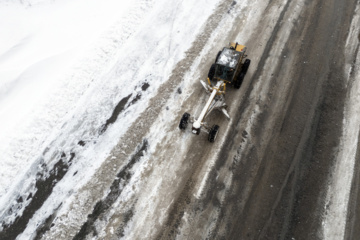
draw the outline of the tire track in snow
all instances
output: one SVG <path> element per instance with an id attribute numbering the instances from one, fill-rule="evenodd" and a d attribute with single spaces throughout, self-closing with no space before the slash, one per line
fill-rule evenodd
<path id="1" fill-rule="evenodd" d="M 223 167 L 227 170 L 228 164 L 226 164 L 218 158 L 212 167 L 211 171 L 206 177 L 208 180 L 206 189 L 217 189 L 213 192 L 205 192 L 201 199 L 205 199 L 199 201 L 193 197 L 193 192 L 196 187 L 193 183 L 199 181 L 195 178 L 199 178 L 198 172 L 192 174 L 194 177 L 185 184 L 186 186 L 180 194 L 181 197 L 179 197 L 173 207 L 169 217 L 169 221 L 166 226 L 167 230 L 161 235 L 164 239 L 174 236 L 174 234 L 181 234 L 180 236 L 184 237 L 189 236 L 185 234 L 200 234 L 190 236 L 204 237 L 199 232 L 201 231 L 205 234 L 209 234 L 208 237 L 211 236 L 210 230 L 203 228 L 203 219 L 213 219 L 214 224 L 209 225 L 216 225 L 218 221 L 222 221 L 218 211 L 222 206 L 222 193 L 227 191 L 222 180 L 218 180 L 219 175 L 223 177 L 223 175 L 218 171 Z M 204 216 L 199 219 L 197 217 L 208 206 L 213 209 L 214 216 Z M 230 107 L 234 107 L 239 103 L 235 100 Z M 235 98 L 234 93 L 229 92 L 230 96 Z M 198 210 L 194 213 L 192 208 L 197 208 Z M 237 123 L 237 118 L 232 122 Z M 232 136 L 237 134 L 232 131 Z M 216 228 L 211 232 L 216 233 Z M 251 53 L 254 51 L 249 52 L 253 58 L 254 57 Z M 247 88 L 244 85 L 242 89 Z M 195 221 L 193 218 L 196 214 Z M 233 139 L 231 136 L 229 140 Z M 233 36 L 233 33 L 229 34 Z M 252 48 L 248 46 L 250 50 Z M 225 144 L 226 147 L 229 144 Z M 223 166 L 227 165 L 227 167 Z"/>
<path id="2" fill-rule="evenodd" d="M 185 212 L 187 220 L 183 220 L 184 224 L 183 229 L 186 230 L 186 234 L 199 234 L 198 236 L 204 236 L 199 233 L 201 232 L 209 238 L 222 238 L 229 230 L 230 223 L 225 228 L 223 223 L 226 216 L 227 206 L 226 202 L 228 199 L 224 196 L 228 195 L 232 176 L 238 166 L 240 159 L 228 159 L 224 162 L 224 153 L 232 155 L 234 152 L 231 148 L 240 141 L 242 148 L 250 148 L 251 143 L 247 145 L 252 140 L 247 131 L 252 132 L 251 128 L 256 124 L 258 115 L 268 107 L 266 103 L 268 101 L 265 97 L 269 89 L 274 88 L 274 84 L 282 86 L 281 94 L 277 93 L 276 95 L 286 95 L 281 97 L 284 98 L 291 93 L 286 93 L 291 84 L 287 84 L 287 71 L 283 69 L 283 78 L 285 82 L 277 81 L 273 78 L 264 80 L 266 73 L 277 73 L 281 70 L 281 66 L 285 65 L 284 61 L 293 61 L 292 56 L 287 54 L 287 40 L 290 34 L 287 24 L 283 24 L 284 17 L 294 12 L 300 13 L 301 8 L 294 11 L 294 4 L 291 5 L 291 10 L 289 10 L 290 1 L 285 1 L 281 6 L 276 8 L 276 14 L 270 11 L 274 10 L 269 6 L 278 6 L 278 2 L 269 3 L 262 15 L 270 17 L 274 23 L 271 28 L 269 27 L 257 32 L 257 36 L 263 36 L 262 40 L 266 43 L 264 47 L 256 49 L 251 43 L 247 44 L 249 50 L 250 58 L 253 58 L 252 64 L 252 68 L 258 65 L 262 69 L 257 71 L 251 76 L 250 85 L 243 84 L 242 99 L 245 101 L 240 104 L 240 110 L 235 107 L 240 103 L 236 102 L 230 109 L 237 109 L 230 115 L 234 116 L 226 138 L 226 142 L 221 150 L 220 154 L 207 177 L 206 186 L 200 200 L 194 200 L 194 203 Z M 241 132 L 237 125 L 242 126 L 247 125 L 245 130 Z M 274 96 L 274 102 L 281 105 L 283 100 L 277 100 Z M 200 210 L 193 213 L 194 204 Z M 212 219 L 212 221 L 205 223 L 204 219 Z M 288 55 L 288 59 L 282 58 L 283 54 Z M 259 64 L 255 58 L 261 56 Z M 259 25 L 262 29 L 263 25 L 260 21 Z M 230 94 L 230 99 L 236 97 Z M 261 105 L 260 111 L 257 105 Z M 272 107 L 281 109 L 284 107 Z M 257 98 L 264 98 L 264 100 L 256 99 Z M 296 15 L 291 17 L 296 19 Z M 186 236 L 184 232 L 181 236 Z"/>
<path id="3" fill-rule="evenodd" d="M 235 184 L 229 198 L 234 207 L 227 210 L 230 216 L 232 211 L 238 213 L 228 220 L 238 223 L 230 236 L 246 239 L 260 239 L 264 238 L 291 239 L 291 238 L 316 239 L 318 233 L 321 229 L 321 217 L 324 198 L 323 190 L 334 159 L 333 148 L 339 141 L 340 134 L 339 127 L 342 121 L 342 115 L 341 111 L 345 98 L 343 82 L 346 78 L 342 74 L 342 43 L 349 19 L 348 13 L 351 7 L 338 2 L 319 1 L 308 4 L 298 20 L 294 25 L 295 34 L 290 37 L 288 53 L 297 54 L 294 63 L 288 66 L 293 74 L 287 80 L 294 82 L 287 106 L 281 109 L 283 117 L 275 118 L 277 122 L 270 134 L 270 141 L 263 141 L 267 126 L 273 118 L 273 114 L 275 110 L 270 91 L 268 94 L 269 98 L 268 110 L 260 116 L 260 126 L 256 127 L 251 135 L 253 140 L 253 149 L 247 148 L 238 148 L 243 160 L 242 164 L 237 168 L 238 172 L 237 187 Z M 250 198 L 244 200 L 241 194 L 246 191 L 247 184 L 253 184 L 249 188 Z M 254 169 L 259 161 L 264 161 L 261 165 Z M 279 84 L 275 89 L 279 89 L 283 86 Z M 249 175 L 255 179 L 249 181 Z M 339 30 L 334 35 L 334 29 Z M 282 74 L 277 77 L 284 78 Z"/>
<path id="4" fill-rule="evenodd" d="M 259 239 L 261 229 L 263 238 L 270 238 L 291 239 L 292 234 L 296 233 L 296 239 L 300 236 L 307 239 L 319 230 L 321 219 L 322 204 L 316 206 L 316 216 L 311 216 L 314 212 L 304 209 L 300 202 L 314 192 L 312 202 L 309 197 L 306 206 L 313 207 L 317 197 L 322 201 L 324 197 L 317 192 L 309 190 L 306 186 L 316 185 L 314 189 L 323 186 L 319 183 L 326 181 L 327 171 L 331 166 L 329 159 L 333 159 L 331 147 L 336 144 L 339 134 L 337 124 L 341 123 L 341 112 L 336 111 L 341 108 L 345 98 L 342 86 L 343 75 L 337 74 L 341 68 L 342 54 L 340 44 L 346 29 L 342 30 L 337 36 L 333 36 L 333 29 L 325 26 L 333 26 L 337 29 L 342 25 L 347 26 L 349 6 L 338 14 L 345 17 L 338 17 L 332 12 L 344 6 L 340 3 L 320 1 L 314 9 L 306 4 L 307 14 L 302 14 L 299 22 L 294 22 L 294 29 L 297 34 L 291 36 L 288 45 L 288 49 L 283 50 L 284 55 L 293 54 L 297 56 L 292 60 L 295 65 L 286 65 L 286 60 L 280 60 L 280 66 L 285 69 L 290 68 L 290 78 L 279 69 L 275 69 L 275 77 L 286 78 L 282 81 L 295 81 L 290 87 L 292 92 L 282 91 L 283 84 L 279 81 L 272 80 L 274 84 L 261 97 L 265 102 L 262 107 L 266 110 L 256 119 L 261 124 L 253 127 L 252 131 L 245 130 L 251 141 L 245 140 L 249 145 L 242 144 L 238 150 L 239 158 L 234 159 L 238 163 L 235 170 L 236 176 L 223 210 L 227 213 L 221 222 L 222 226 L 218 228 L 224 235 L 215 235 L 219 237 L 250 239 Z M 239 137 L 242 128 L 237 132 L 232 130 L 228 141 L 225 145 L 223 158 L 228 159 L 226 153 L 232 153 L 231 145 L 242 141 Z M 279 93 L 287 96 L 283 107 L 273 103 Z M 313 149 L 314 137 L 317 141 L 317 147 L 326 152 L 311 156 Z M 303 176 L 308 171 L 312 172 L 311 179 L 307 183 Z M 292 172 L 292 167 L 286 168 L 293 160 L 296 171 Z M 256 101 L 259 99 L 244 97 L 248 101 Z M 318 156 L 321 160 L 321 168 L 316 162 Z M 315 222 L 316 227 L 309 228 L 310 222 Z M 219 196 L 212 190 L 214 201 Z M 264 70 L 264 74 L 269 75 L 273 72 Z M 272 129 L 269 120 L 276 123 Z M 243 194 L 250 194 L 249 199 L 244 198 Z M 280 110 L 280 117 L 273 117 L 274 112 L 278 115 Z M 270 51 L 268 55 L 273 56 L 276 52 Z M 262 32 L 256 32 L 256 36 L 262 36 Z M 321 72 L 317 67 L 317 63 L 322 67 Z M 336 56 L 336 63 L 330 60 Z M 284 223 L 278 230 L 279 222 Z M 344 24 L 339 24 L 338 19 L 342 20 Z M 328 51 L 328 49 L 337 49 L 338 51 Z M 317 178 L 316 169 L 321 177 Z M 229 231 L 233 225 L 233 234 Z M 318 14 L 321 8 L 323 15 Z M 306 61 L 310 61 L 311 65 L 307 65 Z M 265 61 L 259 67 L 264 67 Z M 303 188 L 301 193 L 297 188 Z M 298 35 L 306 37 L 301 39 Z M 217 169 L 213 171 L 218 175 Z M 332 39 L 327 43 L 326 39 Z M 274 201 L 274 195 L 278 200 Z M 307 22 L 304 27 L 303 21 Z M 221 182 L 219 188 L 221 193 Z M 302 219 L 300 224 L 298 218 Z M 281 217 L 285 215 L 285 220 Z"/>

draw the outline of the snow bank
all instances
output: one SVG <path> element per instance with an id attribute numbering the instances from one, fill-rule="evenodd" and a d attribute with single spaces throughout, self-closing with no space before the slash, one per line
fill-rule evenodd
<path id="1" fill-rule="evenodd" d="M 0 161 L 2 168 L 0 172 L 0 197 L 6 192 L 16 176 L 21 175 L 24 169 L 39 153 L 51 134 L 58 130 L 62 122 L 69 118 L 72 110 L 93 80 L 91 74 L 74 79 L 72 76 L 74 71 L 82 72 L 89 71 L 89 60 L 83 58 L 93 55 L 100 55 L 94 50 L 100 36 L 117 20 L 128 11 L 132 3 L 120 3 L 114 0 L 101 1 L 93 0 L 89 1 L 79 0 L 75 1 L 22 1 L 23 4 L 10 2 L 3 2 L 0 6 L 0 27 L 2 31 L 0 42 L 0 149 L 2 155 Z"/>

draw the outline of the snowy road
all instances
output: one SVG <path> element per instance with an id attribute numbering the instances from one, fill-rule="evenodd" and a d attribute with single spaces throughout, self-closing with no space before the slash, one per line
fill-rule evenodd
<path id="1" fill-rule="evenodd" d="M 8 37 L 0 45 L 0 108 L 1 126 L 0 149 L 3 154 L 0 176 L 0 239 L 358 239 L 360 215 L 358 204 L 360 181 L 359 149 L 360 35 L 360 2 L 355 0 L 344 2 L 333 0 L 301 1 L 279 0 L 273 1 L 227 0 L 169 1 L 136 0 L 129 4 L 122 4 L 114 0 L 86 2 L 82 0 L 58 2 L 40 1 L 5 2 L 0 5 L 5 20 L 0 22 Z M 178 121 L 185 110 L 196 116 L 208 98 L 198 81 L 206 78 L 208 70 L 218 51 L 232 40 L 247 44 L 251 67 L 240 90 L 229 88 L 226 95 L 231 121 L 216 112 L 209 117 L 209 122 L 220 124 L 220 135 L 214 144 L 208 143 L 206 136 L 196 136 L 178 129 Z M 14 18 L 15 14 L 25 14 L 24 20 Z M 8 27 L 16 23 L 18 31 Z M 55 25 L 62 31 L 53 31 Z"/>

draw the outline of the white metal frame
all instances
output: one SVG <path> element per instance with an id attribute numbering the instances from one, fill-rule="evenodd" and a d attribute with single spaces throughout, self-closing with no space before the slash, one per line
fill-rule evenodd
<path id="1" fill-rule="evenodd" d="M 206 122 L 204 121 L 207 116 L 213 111 L 211 110 L 217 109 L 221 110 L 224 115 L 229 119 L 230 119 L 228 112 L 226 110 L 227 104 L 226 106 L 224 95 L 225 91 L 225 85 L 224 81 L 217 81 L 216 85 L 213 87 L 207 84 L 202 81 L 200 81 L 207 93 L 210 93 L 210 96 L 207 102 L 201 112 L 198 118 L 193 120 L 192 131 L 195 134 L 199 135 L 201 130 L 202 130 L 208 133 L 210 129 Z"/>

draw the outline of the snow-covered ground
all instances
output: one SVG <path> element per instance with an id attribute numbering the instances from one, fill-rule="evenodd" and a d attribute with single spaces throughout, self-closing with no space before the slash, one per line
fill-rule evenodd
<path id="1" fill-rule="evenodd" d="M 208 14 L 216 5 L 216 1 L 206 2 L 207 7 L 201 15 L 185 14 L 192 8 L 200 9 L 205 2 L 192 3 L 187 0 L 181 3 L 162 1 L 135 1 L 131 2 L 107 1 L 80 1 L 39 1 L 34 4 L 1 4 L 0 25 L 3 35 L 0 46 L 0 80 L 0 113 L 1 123 L 0 150 L 3 156 L 1 160 L 2 169 L 0 179 L 0 197 L 4 195 L 14 183 L 16 177 L 22 176 L 26 167 L 32 164 L 52 141 L 58 137 L 65 123 L 81 121 L 84 126 L 87 118 L 82 114 L 94 114 L 98 116 L 98 124 L 104 123 L 118 101 L 132 93 L 146 81 L 150 84 L 149 92 L 155 93 L 157 86 L 167 78 L 174 64 L 182 58 Z M 163 16 L 158 19 L 158 11 L 163 12 Z M 94 136 L 81 136 L 85 140 Z M 68 135 L 65 140 L 70 141 Z M 132 121 L 123 121 L 128 124 Z M 155 5 L 156 10 L 151 11 Z M 85 128 L 83 132 L 90 130 Z"/>
<path id="2" fill-rule="evenodd" d="M 136 2 L 121 4 L 116 1 L 109 1 L 105 4 L 98 1 L 35 1 L 35 3 L 17 4 L 13 3 L 1 4 L 0 12 L 2 35 L 0 42 L 0 113 L 1 123 L 0 150 L 3 154 L 1 160 L 2 170 L 0 174 L 0 197 L 8 192 L 10 185 L 14 183 L 16 177 L 21 177 L 41 151 L 59 132 L 62 124 L 71 118 L 82 97 L 95 85 L 107 64 L 116 52 L 112 51 L 123 43 L 112 43 L 121 39 L 104 39 L 103 34 L 110 31 L 116 20 L 125 28 L 130 27 L 129 23 L 137 24 L 135 17 L 125 17 L 131 7 L 137 6 Z"/>
<path id="3" fill-rule="evenodd" d="M 147 103 L 157 92 L 159 87 L 169 76 L 175 64 L 183 58 L 208 17 L 219 3 L 215 0 L 191 1 L 154 1 L 150 0 L 120 1 L 76 0 L 78 1 L 44 1 L 16 3 L 8 2 L 0 3 L 0 27 L 4 30 L 0 45 L 0 119 L 0 149 L 2 153 L 0 179 L 0 219 L 6 223 L 12 222 L 18 214 L 23 211 L 27 203 L 19 204 L 16 199 L 27 197 L 22 194 L 35 194 L 37 190 L 36 183 L 38 171 L 47 174 L 61 158 L 72 163 L 72 167 L 40 211 L 35 216 L 23 236 L 26 240 L 34 231 L 39 222 L 53 211 L 65 199 L 90 180 L 96 170 L 108 156 L 111 150 L 141 112 L 147 107 Z M 5 214 L 11 205 L 21 210 L 15 214 Z M 124 105 L 118 115 L 111 113 L 123 101 Z M 116 116 L 107 127 L 103 126 L 112 116 Z"/>
<path id="4" fill-rule="evenodd" d="M 16 2 L 8 0 L 0 2 L 0 151 L 2 155 L 0 159 L 0 232 L 23 214 L 29 217 L 17 239 L 33 239 L 47 220 L 55 216 L 54 227 L 45 231 L 44 239 L 67 239 L 78 233 L 97 203 L 109 201 L 115 207 L 99 219 L 95 219 L 98 238 L 106 238 L 115 232 L 121 214 L 137 212 L 122 230 L 127 239 L 154 238 L 158 226 L 164 224 L 170 207 L 174 200 L 159 196 L 161 192 L 175 197 L 179 183 L 177 178 L 194 164 L 184 160 L 192 146 L 185 144 L 177 146 L 173 139 L 180 138 L 185 142 L 191 142 L 191 134 L 169 133 L 177 127 L 177 117 L 189 101 L 203 103 L 206 96 L 194 98 L 199 89 L 191 84 L 202 77 L 199 69 L 213 60 L 206 56 L 215 56 L 216 52 L 230 40 L 222 37 L 232 35 L 235 40 L 252 41 L 251 31 L 257 27 L 262 28 L 262 36 L 257 38 L 258 48 L 252 50 L 254 64 L 259 62 L 270 38 L 276 37 L 271 53 L 264 63 L 265 74 L 253 86 L 253 90 L 249 96 L 252 100 L 243 115 L 248 117 L 240 121 L 249 134 L 262 112 L 259 102 L 266 104 L 273 76 L 267 73 L 275 72 L 279 59 L 287 58 L 289 64 L 295 61 L 296 55 L 283 56 L 283 50 L 291 37 L 291 29 L 296 28 L 297 21 L 306 4 L 302 1 L 294 2 L 283 0 L 268 6 L 266 2 L 244 0 L 240 1 L 194 0 L 136 0 L 130 1 L 108 0 L 31 0 Z M 323 233 L 327 240 L 344 236 L 347 203 L 355 159 L 358 130 L 359 83 L 353 80 L 345 111 L 344 127 L 338 159 L 329 187 L 323 225 Z M 210 173 L 216 162 L 215 157 L 222 147 L 220 135 L 219 144 L 210 151 L 208 161 L 201 166 L 198 174 L 204 177 L 194 182 L 195 198 L 200 199 L 205 190 Z M 284 77 L 281 94 L 274 100 L 277 114 L 281 111 L 292 83 Z M 353 52 L 358 32 L 356 28 L 360 18 L 354 18 L 347 45 L 349 54 Z M 187 219 L 196 213 L 185 212 L 180 237 L 186 238 L 187 231 L 193 227 Z M 274 36 L 273 33 L 278 24 L 273 18 L 289 8 L 281 19 L 282 26 Z M 225 187 L 230 186 L 232 175 L 225 170 L 217 174 L 225 179 Z M 350 69 L 350 62 L 345 70 L 351 72 L 348 78 L 359 79 L 359 69 Z M 32 211 L 27 208 L 35 197 L 43 203 Z M 273 135 L 263 133 L 261 141 L 266 146 Z M 291 67 L 284 64 L 283 76 L 291 76 Z M 265 126 L 268 133 L 276 125 L 275 118 Z M 109 185 L 118 183 L 120 193 L 113 193 Z M 191 109 L 195 113 L 201 111 L 201 103 Z M 48 193 L 46 187 L 40 191 L 43 183 L 53 187 Z M 206 235 L 212 227 L 211 223 L 202 230 Z M 233 26 L 238 31 L 230 34 L 229 26 Z M 224 135 L 231 131 L 230 127 L 222 129 Z M 141 177 L 150 173 L 145 182 L 141 182 Z M 149 221 L 156 212 L 157 221 Z M 250 143 L 250 135 L 247 142 L 243 143 L 244 148 Z M 220 212 L 214 212 L 214 219 L 219 217 Z M 123 179 L 120 174 L 132 176 Z M 262 18 L 266 24 L 258 25 Z M 225 189 L 219 198 L 224 199 Z M 341 190 L 344 194 L 336 195 Z"/>

